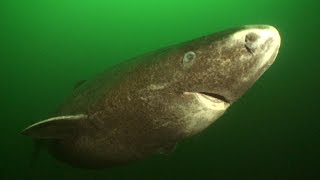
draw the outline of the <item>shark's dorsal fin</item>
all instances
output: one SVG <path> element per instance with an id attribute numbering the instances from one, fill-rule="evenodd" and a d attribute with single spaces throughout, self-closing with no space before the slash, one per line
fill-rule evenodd
<path id="1" fill-rule="evenodd" d="M 47 119 L 34 124 L 28 127 L 21 132 L 24 135 L 39 139 L 60 139 L 69 137 L 75 134 L 80 127 L 79 126 L 79 120 L 88 118 L 86 117 L 88 116 L 84 114 L 80 114 L 78 115 L 64 116 L 60 116 Z"/>

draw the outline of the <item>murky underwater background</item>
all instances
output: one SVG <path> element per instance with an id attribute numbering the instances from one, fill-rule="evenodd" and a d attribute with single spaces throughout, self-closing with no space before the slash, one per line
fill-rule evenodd
<path id="1" fill-rule="evenodd" d="M 320 177 L 320 132 L 319 103 L 320 81 L 319 34 L 320 20 L 319 3 L 313 0 L 270 0 L 266 1 L 246 0 L 233 1 L 229 0 L 183 0 L 133 0 L 79 0 L 51 0 L 45 1 L 27 0 L 1 0 L 0 5 L 0 125 L 0 179 L 125 179 L 304 179 L 315 179 Z M 179 144 L 175 152 L 167 156 L 156 156 L 126 166 L 98 171 L 76 169 L 57 161 L 45 151 L 41 152 L 35 164 L 31 164 L 33 145 L 32 140 L 19 134 L 22 129 L 32 123 L 49 117 L 66 96 L 70 95 L 76 82 L 93 77 L 104 69 L 136 55 L 168 45 L 181 42 L 228 28 L 247 24 L 268 24 L 276 26 L 282 35 L 282 47 L 275 63 L 243 98 L 232 106 L 224 116 L 202 133 Z"/>

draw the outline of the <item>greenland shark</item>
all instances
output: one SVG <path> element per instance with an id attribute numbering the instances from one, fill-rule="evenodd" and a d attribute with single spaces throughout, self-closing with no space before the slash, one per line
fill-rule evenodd
<path id="1" fill-rule="evenodd" d="M 131 59 L 108 69 L 91 80 L 78 82 L 72 94 L 57 111 L 56 116 L 31 125 L 22 131 L 22 134 L 37 140 L 44 140 L 49 142 L 48 150 L 57 159 L 76 167 L 97 169 L 114 166 L 145 158 L 154 154 L 168 153 L 173 151 L 177 142 L 201 132 L 223 115 L 230 106 L 245 93 L 274 62 L 280 47 L 280 35 L 274 27 L 267 25 L 248 25 L 219 32 L 157 50 Z"/>

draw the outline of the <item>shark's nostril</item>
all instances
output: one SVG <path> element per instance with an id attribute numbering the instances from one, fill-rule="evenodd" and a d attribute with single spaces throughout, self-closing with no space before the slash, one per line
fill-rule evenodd
<path id="1" fill-rule="evenodd" d="M 252 54 L 254 53 L 256 48 L 257 48 L 257 41 L 259 37 L 259 35 L 257 33 L 252 32 L 248 33 L 245 37 L 245 46 L 246 50 Z"/>
<path id="2" fill-rule="evenodd" d="M 253 32 L 249 33 L 245 36 L 245 42 L 247 43 L 248 42 L 252 42 L 256 41 L 259 37 L 259 35 Z"/>

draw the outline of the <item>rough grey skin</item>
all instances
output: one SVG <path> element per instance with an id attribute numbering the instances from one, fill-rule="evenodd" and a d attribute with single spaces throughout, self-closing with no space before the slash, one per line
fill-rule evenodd
<path id="1" fill-rule="evenodd" d="M 189 137 L 202 131 L 222 115 L 231 104 L 244 94 L 275 60 L 280 44 L 280 37 L 278 32 L 275 28 L 265 25 L 253 25 L 227 30 L 153 52 L 133 59 L 106 71 L 93 80 L 80 83 L 72 95 L 59 110 L 57 116 L 32 125 L 27 128 L 21 133 L 36 139 L 47 139 L 50 143 L 50 152 L 57 158 L 74 166 L 88 168 L 101 168 L 126 163 L 133 160 L 141 159 L 154 153 L 165 153 L 171 151 L 179 140 Z"/>

